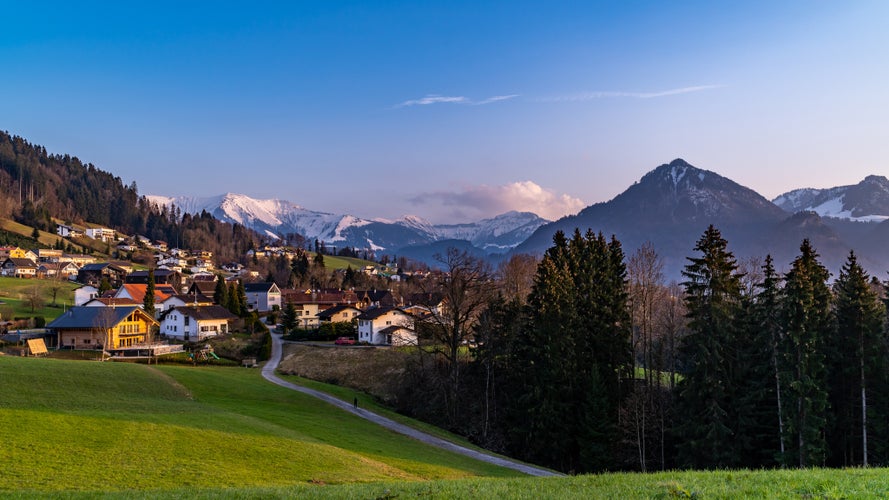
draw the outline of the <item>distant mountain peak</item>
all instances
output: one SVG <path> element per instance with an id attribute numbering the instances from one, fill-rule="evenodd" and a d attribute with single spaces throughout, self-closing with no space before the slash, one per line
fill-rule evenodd
<path id="1" fill-rule="evenodd" d="M 243 225 L 273 237 L 291 233 L 299 234 L 310 240 L 319 240 L 340 247 L 345 246 L 387 251 L 396 251 L 403 247 L 427 244 L 444 240 L 462 239 L 487 252 L 500 253 L 507 251 L 519 244 L 541 225 L 548 221 L 532 213 L 511 211 L 492 218 L 470 223 L 450 225 L 434 224 L 416 215 L 407 215 L 397 220 L 365 219 L 354 216 L 313 211 L 291 202 L 278 199 L 255 199 L 246 195 L 230 192 L 223 195 L 207 198 L 148 196 L 149 200 L 159 205 L 176 205 L 183 213 L 198 213 L 206 211 L 218 219 Z"/>
<path id="2" fill-rule="evenodd" d="M 870 175 L 857 184 L 823 189 L 804 188 L 793 190 L 776 197 L 773 202 L 787 212 L 791 213 L 807 210 L 815 212 L 820 216 L 859 222 L 878 221 L 889 219 L 889 179 L 883 176 L 875 175 Z"/>

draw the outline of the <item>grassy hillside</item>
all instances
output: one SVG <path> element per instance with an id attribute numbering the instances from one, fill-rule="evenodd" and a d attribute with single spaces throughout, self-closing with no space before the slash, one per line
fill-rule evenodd
<path id="1" fill-rule="evenodd" d="M 0 357 L 0 463 L 5 464 L 0 479 L 0 496 L 36 495 L 77 497 L 108 493 L 122 496 L 244 498 L 644 498 L 884 498 L 889 496 L 889 473 L 886 469 L 672 472 L 649 474 L 608 474 L 561 478 L 508 478 L 512 472 L 443 452 L 381 429 L 320 402 L 263 381 L 256 370 L 233 368 L 151 367 L 140 365 Z"/>
<path id="2" fill-rule="evenodd" d="M 324 264 L 325 268 L 332 269 L 343 270 L 350 266 L 354 270 L 359 270 L 369 265 L 374 266 L 379 265 L 374 262 L 356 258 L 324 255 Z M 310 256 L 315 256 L 314 252 L 309 252 Z"/>
<path id="3" fill-rule="evenodd" d="M 478 476 L 513 476 L 517 473 L 433 448 L 378 427 L 314 399 L 267 383 L 257 371 L 238 368 L 151 367 L 140 365 L 0 357 L 0 464 L 17 464 L 0 474 L 0 494 L 27 491 L 35 492 L 152 490 L 152 495 L 181 488 L 223 490 L 230 488 L 287 487 L 311 484 L 445 479 Z"/>
<path id="4" fill-rule="evenodd" d="M 7 320 L 7 316 L 16 317 L 24 317 L 43 316 L 49 321 L 61 315 L 64 310 L 62 306 L 70 307 L 73 303 L 74 295 L 73 291 L 81 285 L 77 283 L 72 283 L 66 280 L 49 280 L 0 277 L 0 315 Z M 35 289 L 41 298 L 43 305 L 32 312 L 27 297 L 31 295 Z M 56 303 L 60 307 L 51 307 L 53 287 L 58 287 L 56 298 Z"/>

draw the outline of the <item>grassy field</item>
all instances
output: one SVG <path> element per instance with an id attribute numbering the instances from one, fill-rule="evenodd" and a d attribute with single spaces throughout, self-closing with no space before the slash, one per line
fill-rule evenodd
<path id="1" fill-rule="evenodd" d="M 33 227 L 24 225 L 8 219 L 0 219 L 0 229 L 2 229 L 29 238 L 31 238 L 33 234 Z M 53 233 L 40 230 L 38 239 L 39 243 L 47 247 L 53 247 L 61 237 Z M 76 250 L 80 251 L 83 249 L 78 245 Z"/>
<path id="2" fill-rule="evenodd" d="M 0 497 L 89 497 L 102 496 L 177 498 L 776 498 L 889 498 L 889 471 L 882 469 L 674 472 L 647 474 L 619 473 L 560 478 L 522 478 L 509 471 L 437 450 L 377 427 L 316 400 L 265 382 L 256 370 L 237 368 L 197 368 L 0 357 Z"/>
<path id="3" fill-rule="evenodd" d="M 211 490 L 227 496 L 230 488 L 291 487 L 357 482 L 410 481 L 484 476 L 509 477 L 518 473 L 442 451 L 388 431 L 317 400 L 265 382 L 255 369 L 136 365 L 0 356 L 0 464 L 5 464 L 0 479 L 0 497 L 10 493 L 113 492 L 139 491 L 154 494 L 179 491 Z"/>
<path id="4" fill-rule="evenodd" d="M 324 267 L 330 269 L 343 270 L 350 266 L 353 270 L 357 271 L 369 265 L 374 266 L 379 265 L 374 262 L 356 258 L 324 255 Z M 310 252 L 310 256 L 314 256 L 314 252 Z"/>
<path id="5" fill-rule="evenodd" d="M 49 280 L 0 277 L 0 301 L 4 302 L 0 306 L 0 313 L 5 321 L 9 312 L 15 317 L 23 317 L 44 316 L 49 322 L 63 313 L 63 306 L 72 306 L 74 296 L 73 291 L 81 285 L 63 280 L 59 281 Z M 44 305 L 32 312 L 30 306 L 25 299 L 36 287 Z M 55 301 L 61 307 L 51 307 L 52 299 L 52 289 L 55 285 L 60 287 Z"/>

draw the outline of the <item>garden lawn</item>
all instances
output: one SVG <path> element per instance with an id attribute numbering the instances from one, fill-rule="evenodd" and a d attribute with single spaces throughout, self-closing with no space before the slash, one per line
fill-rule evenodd
<path id="1" fill-rule="evenodd" d="M 256 369 L 162 366 L 8 357 L 0 358 L 0 461 L 0 495 L 75 492 L 139 492 L 156 494 L 203 490 L 226 495 L 234 488 L 291 488 L 299 485 L 459 478 L 477 476 L 514 476 L 518 473 L 440 450 L 386 430 L 312 398 L 265 382 Z"/>

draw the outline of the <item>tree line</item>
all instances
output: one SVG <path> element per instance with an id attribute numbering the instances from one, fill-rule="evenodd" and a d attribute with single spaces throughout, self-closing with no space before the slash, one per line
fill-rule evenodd
<path id="1" fill-rule="evenodd" d="M 436 286 L 462 314 L 452 310 L 423 323 L 420 338 L 431 347 L 420 349 L 409 367 L 398 402 L 400 410 L 462 433 L 483 446 L 563 471 L 576 473 L 605 470 L 658 470 L 676 468 L 848 467 L 889 464 L 889 349 L 884 285 L 867 274 L 852 251 L 835 282 L 807 239 L 785 274 L 778 273 L 772 259 L 737 261 L 720 232 L 711 225 L 699 239 L 683 271 L 682 283 L 665 283 L 660 258 L 649 244 L 627 258 L 618 240 L 593 233 L 556 234 L 550 247 L 538 262 L 517 256 L 494 272 L 479 260 L 455 252 L 442 259 L 447 271 Z M 471 285 L 453 276 L 472 276 Z M 521 279 L 529 270 L 534 279 Z"/>

